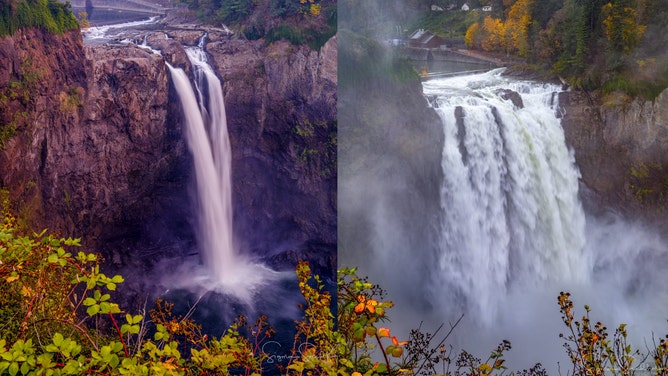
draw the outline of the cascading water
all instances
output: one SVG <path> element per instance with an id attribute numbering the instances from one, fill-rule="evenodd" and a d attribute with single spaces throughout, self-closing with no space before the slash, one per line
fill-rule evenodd
<path id="1" fill-rule="evenodd" d="M 502 82 L 492 73 L 478 76 L 425 82 L 425 94 L 436 96 L 432 103 L 443 121 L 445 136 L 442 164 L 445 177 L 441 192 L 443 214 L 442 245 L 435 285 L 452 287 L 466 299 L 467 310 L 487 324 L 493 320 L 497 307 L 509 288 L 518 283 L 532 283 L 558 278 L 578 282 L 584 278 L 586 261 L 582 255 L 585 243 L 584 212 L 578 197 L 578 173 L 573 156 L 566 147 L 563 132 L 555 112 L 554 93 L 558 89 L 552 85 L 540 85 L 523 82 Z M 517 105 L 501 97 L 502 89 L 521 93 L 522 102 Z"/>
<path id="2" fill-rule="evenodd" d="M 232 186 L 231 167 L 232 163 L 230 142 L 227 129 L 223 95 L 220 81 L 207 62 L 207 56 L 201 41 L 199 47 L 186 47 L 186 52 L 193 68 L 195 79 L 195 91 L 183 70 L 168 65 L 177 92 L 181 102 L 185 118 L 186 137 L 194 162 L 197 191 L 198 219 L 198 242 L 208 273 L 207 277 L 194 278 L 193 282 L 211 289 L 221 289 L 226 293 L 231 293 L 249 303 L 254 293 L 273 275 L 272 271 L 261 265 L 247 260 L 238 250 L 233 237 Z"/>
<path id="3" fill-rule="evenodd" d="M 437 324 L 464 312 L 466 319 L 453 338 L 459 347 L 481 354 L 490 351 L 502 338 L 511 340 L 514 346 L 508 357 L 513 368 L 524 368 L 541 361 L 553 374 L 557 361 L 568 362 L 557 334 L 563 330 L 555 298 L 561 290 L 571 291 L 580 307 L 587 302 L 596 311 L 591 314 L 612 327 L 626 322 L 638 348 L 643 349 L 643 341 L 650 341 L 653 332 L 659 336 L 666 330 L 664 312 L 668 297 L 666 272 L 668 268 L 668 246 L 661 236 L 613 216 L 604 221 L 586 214 L 579 199 L 579 173 L 572 153 L 568 151 L 558 115 L 557 86 L 502 78 L 497 70 L 485 74 L 428 81 L 423 84 L 425 95 L 442 120 L 445 135 L 442 162 L 444 177 L 441 193 L 442 218 L 440 222 L 441 242 L 436 260 L 429 268 L 431 319 Z"/>

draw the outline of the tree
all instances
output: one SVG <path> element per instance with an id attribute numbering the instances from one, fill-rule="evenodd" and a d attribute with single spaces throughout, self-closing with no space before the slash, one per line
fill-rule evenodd
<path id="1" fill-rule="evenodd" d="M 632 0 L 616 0 L 616 1 L 605 4 L 602 9 L 604 17 L 603 23 L 606 37 L 608 42 L 613 51 L 628 55 L 638 43 L 644 33 L 646 26 L 639 23 L 637 4 Z"/>
<path id="2" fill-rule="evenodd" d="M 533 0 L 519 0 L 509 9 L 508 17 L 505 25 L 505 29 L 509 35 L 508 36 L 507 45 L 511 51 L 517 51 L 519 55 L 525 57 L 529 55 L 530 48 L 529 41 L 529 29 L 532 22 L 531 11 L 533 4 Z"/>
<path id="3" fill-rule="evenodd" d="M 466 45 L 470 48 L 477 48 L 481 46 L 482 38 L 483 38 L 482 33 L 482 29 L 480 28 L 480 24 L 477 22 L 469 26 L 466 32 L 465 37 L 465 41 Z"/>
<path id="4" fill-rule="evenodd" d="M 506 30 L 505 26 L 501 20 L 488 16 L 483 20 L 483 28 L 486 34 L 484 39 L 482 42 L 482 48 L 487 51 L 503 51 L 507 47 L 506 34 Z"/>

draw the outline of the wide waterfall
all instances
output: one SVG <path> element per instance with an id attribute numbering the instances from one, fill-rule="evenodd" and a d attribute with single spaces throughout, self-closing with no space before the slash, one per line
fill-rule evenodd
<path id="1" fill-rule="evenodd" d="M 168 66 L 184 112 L 186 135 L 188 145 L 193 157 L 196 179 L 198 216 L 197 231 L 199 247 L 206 267 L 205 275 L 192 275 L 188 283 L 234 295 L 249 303 L 252 297 L 263 284 L 270 278 L 273 272 L 264 266 L 248 260 L 238 249 L 234 239 L 232 200 L 232 156 L 226 121 L 223 95 L 220 81 L 208 63 L 202 42 L 199 46 L 186 48 L 186 52 L 193 68 L 195 79 L 194 90 L 184 70 Z"/>
<path id="2" fill-rule="evenodd" d="M 613 328 L 627 322 L 635 348 L 645 350 L 645 344 L 665 334 L 665 304 L 668 300 L 666 272 L 668 268 L 668 246 L 661 236 L 612 214 L 602 218 L 586 214 L 579 196 L 579 173 L 572 152 L 568 150 L 559 118 L 558 86 L 503 78 L 497 70 L 484 74 L 428 81 L 423 84 L 425 95 L 442 120 L 444 135 L 442 166 L 444 178 L 441 189 L 442 216 L 438 229 L 440 236 L 439 252 L 428 274 L 428 288 L 432 320 L 447 322 L 448 318 L 463 313 L 466 318 L 453 339 L 463 348 L 484 355 L 503 339 L 511 340 L 514 346 L 508 357 L 513 367 L 526 368 L 539 361 L 553 374 L 558 362 L 570 369 L 558 333 L 567 331 L 560 319 L 556 299 L 561 290 L 571 291 L 579 314 L 584 314 L 583 304 L 592 306 L 592 316 Z"/>
<path id="3" fill-rule="evenodd" d="M 559 86 L 504 77 L 497 70 L 482 74 L 429 80 L 422 84 L 427 104 L 440 116 L 443 138 L 441 161 L 442 177 L 419 182 L 439 185 L 427 196 L 413 180 L 415 176 L 400 159 L 379 158 L 364 148 L 347 148 L 374 162 L 348 169 L 338 210 L 349 218 L 364 217 L 366 239 L 351 230 L 355 240 L 367 243 L 372 256 L 350 253 L 345 265 L 360 265 L 363 273 L 388 290 L 388 298 L 397 304 L 390 314 L 399 336 L 408 337 L 408 330 L 419 326 L 431 332 L 441 324 L 447 327 L 463 314 L 464 318 L 446 342 L 456 352 L 463 349 L 483 359 L 504 339 L 511 341 L 513 348 L 505 357 L 510 370 L 522 370 L 541 362 L 551 374 L 558 374 L 557 368 L 570 369 L 570 363 L 558 334 L 568 330 L 561 321 L 557 299 L 560 291 L 571 291 L 578 315 L 583 315 L 585 303 L 592 307 L 591 317 L 606 324 L 612 333 L 619 323 L 625 323 L 635 347 L 644 350 L 653 333 L 659 338 L 665 334 L 665 305 L 668 300 L 668 247 L 665 238 L 640 224 L 603 211 L 588 213 L 582 201 L 580 177 L 574 154 L 567 146 L 560 120 Z M 428 214 L 408 210 L 401 200 L 428 200 L 424 205 L 439 207 Z M 396 127 L 411 126 L 390 121 L 385 132 L 391 136 Z M 414 153 L 423 153 L 409 145 L 405 148 Z M 417 161 L 435 159 L 414 155 Z"/>
<path id="4" fill-rule="evenodd" d="M 430 81 L 424 84 L 425 94 L 433 96 L 432 104 L 443 120 L 445 139 L 442 164 L 445 179 L 441 191 L 443 215 L 441 254 L 433 281 L 438 290 L 447 285 L 466 300 L 467 310 L 485 323 L 491 323 L 508 290 L 517 285 L 540 283 L 547 280 L 566 280 L 579 283 L 585 278 L 587 261 L 583 253 L 585 242 L 585 217 L 578 195 L 578 171 L 572 153 L 568 152 L 556 110 L 555 92 L 559 89 L 552 85 L 539 85 L 526 82 L 502 82 L 492 73 L 478 76 Z M 516 95 L 515 103 L 509 99 L 509 95 Z"/>

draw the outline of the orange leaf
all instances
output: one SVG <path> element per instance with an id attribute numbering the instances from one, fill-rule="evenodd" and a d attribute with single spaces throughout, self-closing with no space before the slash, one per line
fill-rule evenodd
<path id="1" fill-rule="evenodd" d="M 391 336 L 393 337 L 391 338 L 394 346 L 397 347 L 406 345 L 409 342 L 405 341 L 398 341 L 398 340 L 395 336 Z"/>
<path id="2" fill-rule="evenodd" d="M 365 307 L 365 304 L 363 303 L 359 303 L 359 304 L 355 306 L 354 311 L 355 313 L 360 314 L 364 311 Z"/>
<path id="3" fill-rule="evenodd" d="M 382 327 L 380 328 L 379 328 L 377 332 L 379 337 L 390 337 L 390 329 Z"/>

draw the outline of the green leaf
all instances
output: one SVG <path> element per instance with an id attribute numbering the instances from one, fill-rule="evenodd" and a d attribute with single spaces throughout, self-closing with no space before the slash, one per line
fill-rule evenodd
<path id="1" fill-rule="evenodd" d="M 56 332 L 53 337 L 53 344 L 54 344 L 59 347 L 60 347 L 62 343 L 64 338 L 62 334 L 58 332 Z"/>
<path id="2" fill-rule="evenodd" d="M 381 374 L 387 373 L 387 365 L 384 363 L 379 363 L 378 367 L 375 368 L 376 373 Z"/>
<path id="3" fill-rule="evenodd" d="M 97 300 L 94 299 L 89 297 L 85 299 L 84 298 L 83 305 L 86 306 L 91 306 L 97 304 Z"/>
<path id="4" fill-rule="evenodd" d="M 86 310 L 86 311 L 89 316 L 93 316 L 99 312 L 100 310 L 100 306 L 96 304 L 91 306 Z"/>
<path id="5" fill-rule="evenodd" d="M 119 365 L 120 361 L 119 357 L 115 354 L 112 354 L 110 359 L 109 361 L 109 365 L 114 369 Z"/>
<path id="6" fill-rule="evenodd" d="M 19 369 L 18 363 L 14 362 L 13 361 L 10 365 L 8 370 L 10 375 L 13 376 L 14 376 L 18 373 Z"/>
<path id="7" fill-rule="evenodd" d="M 22 375 L 27 375 L 30 370 L 30 366 L 27 361 L 21 364 L 20 370 Z"/>
<path id="8" fill-rule="evenodd" d="M 287 369 L 291 369 L 301 374 L 303 372 L 304 368 L 304 364 L 301 362 L 297 362 L 290 364 L 287 368 Z"/>
<path id="9" fill-rule="evenodd" d="M 47 259 L 49 263 L 57 263 L 59 258 L 57 254 L 50 254 Z"/>

